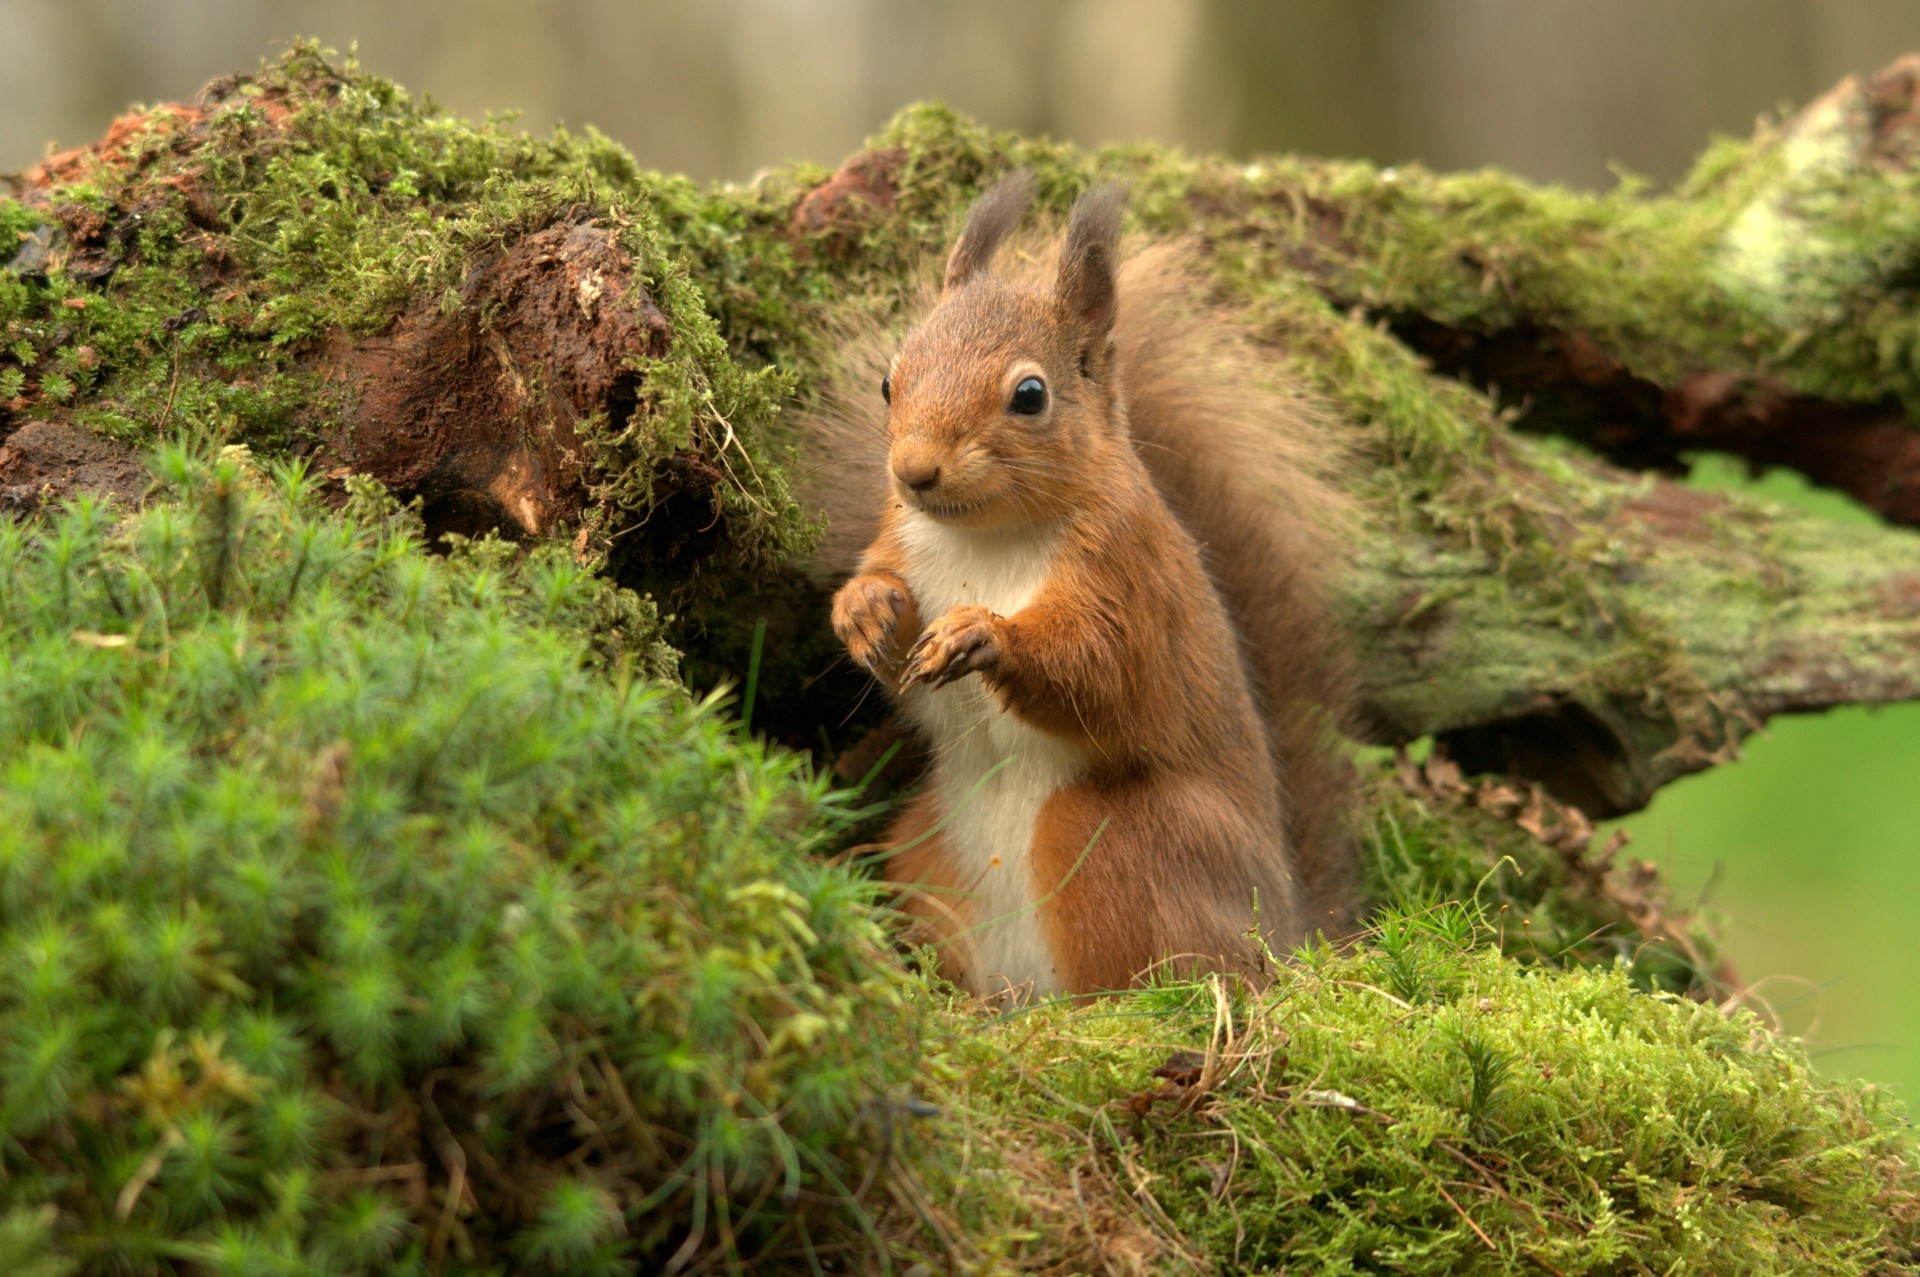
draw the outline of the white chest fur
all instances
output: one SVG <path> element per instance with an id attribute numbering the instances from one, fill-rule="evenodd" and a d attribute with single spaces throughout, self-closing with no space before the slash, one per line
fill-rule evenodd
<path id="1" fill-rule="evenodd" d="M 1037 913 L 1039 895 L 1029 854 L 1036 821 L 1049 795 L 1084 774 L 1087 759 L 1080 750 L 1025 723 L 999 706 L 977 677 L 967 676 L 939 689 L 914 688 L 902 705 L 925 733 L 934 758 L 930 780 L 946 820 L 940 838 L 952 851 L 964 901 L 952 902 L 970 924 L 967 935 L 951 942 L 965 947 L 964 965 L 974 994 L 990 994 L 1012 988 L 1040 995 L 1058 991 L 1062 984 Z M 979 605 L 1005 617 L 1016 613 L 1038 594 L 1050 572 L 1056 542 L 1026 529 L 1004 534 L 957 529 L 914 514 L 905 525 L 906 580 L 927 623 L 954 606 Z"/>

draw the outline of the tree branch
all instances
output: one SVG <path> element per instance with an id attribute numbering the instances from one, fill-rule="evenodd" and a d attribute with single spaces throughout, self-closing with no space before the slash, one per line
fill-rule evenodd
<path id="1" fill-rule="evenodd" d="M 313 459 L 326 474 L 366 471 L 425 501 L 431 530 L 569 536 L 579 553 L 683 611 L 682 642 L 699 670 L 742 669 L 754 612 L 773 623 L 760 692 L 807 744 L 858 687 L 819 679 L 834 658 L 822 598 L 797 565 L 805 522 L 784 488 L 774 366 L 811 394 L 840 317 L 894 307 L 973 194 L 1011 167 L 1033 168 L 1042 205 L 1056 214 L 1097 173 L 1131 178 L 1142 229 L 1199 241 L 1226 321 L 1244 323 L 1349 426 L 1366 465 L 1352 480 L 1367 519 L 1344 596 L 1363 661 L 1370 729 L 1382 740 L 1439 734 L 1467 767 L 1530 776 L 1596 816 L 1640 806 L 1661 783 L 1729 756 L 1743 733 L 1772 714 L 1920 695 L 1920 540 L 1900 529 L 1843 527 L 1738 498 L 1693 493 L 1622 467 L 1670 468 L 1688 448 L 1721 446 L 1846 487 L 1898 522 L 1920 518 L 1920 453 L 1907 408 L 1920 400 L 1920 326 L 1910 287 L 1920 275 L 1919 61 L 1837 88 L 1788 122 L 1713 148 L 1677 191 L 1584 196 L 1489 173 L 1450 176 L 1281 157 L 1248 166 L 1143 147 L 1096 154 L 989 132 L 937 108 L 912 108 L 833 176 L 797 169 L 710 191 L 643 172 L 604 139 L 539 141 L 434 121 L 383 85 L 301 49 L 259 75 L 217 82 L 199 102 L 129 115 L 100 142 L 11 180 L 0 223 L 17 241 L 0 310 L 0 488 L 13 508 L 86 477 L 36 447 L 74 448 L 73 428 L 136 441 L 179 429 Z M 1616 464 L 1538 435 L 1578 438 Z"/>

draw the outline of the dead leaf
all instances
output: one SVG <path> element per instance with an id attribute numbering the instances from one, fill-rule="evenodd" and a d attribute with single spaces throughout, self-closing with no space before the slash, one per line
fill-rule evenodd
<path id="1" fill-rule="evenodd" d="M 1204 1069 L 1205 1057 L 1193 1051 L 1181 1050 L 1170 1055 L 1167 1061 L 1153 1071 L 1152 1076 L 1180 1087 L 1188 1087 L 1198 1083 Z"/>

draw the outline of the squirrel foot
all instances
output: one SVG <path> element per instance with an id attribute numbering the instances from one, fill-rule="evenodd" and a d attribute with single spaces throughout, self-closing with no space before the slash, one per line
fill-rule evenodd
<path id="1" fill-rule="evenodd" d="M 913 601 L 903 581 L 888 573 L 867 573 L 849 580 L 834 596 L 832 612 L 833 628 L 853 659 L 872 674 L 883 677 L 885 668 L 897 662 L 894 639 L 902 618 L 912 610 Z"/>
<path id="2" fill-rule="evenodd" d="M 933 688 L 942 686 L 968 674 L 997 668 L 1002 658 L 1000 631 L 1004 619 L 978 605 L 951 608 L 931 624 L 908 653 L 901 683 L 903 689 L 921 682 Z"/>

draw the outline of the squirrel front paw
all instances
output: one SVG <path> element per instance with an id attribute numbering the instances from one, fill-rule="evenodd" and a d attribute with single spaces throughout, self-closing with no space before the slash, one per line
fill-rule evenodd
<path id="1" fill-rule="evenodd" d="M 836 634 L 857 663 L 878 676 L 898 660 L 895 638 L 902 622 L 913 610 L 913 600 L 903 581 L 889 574 L 867 573 L 850 579 L 835 595 L 832 608 L 832 624 Z"/>
<path id="2" fill-rule="evenodd" d="M 938 688 L 968 674 L 997 668 L 1002 658 L 1000 631 L 1003 619 L 985 608 L 974 606 L 963 606 L 950 609 L 930 624 L 908 654 L 901 684 L 902 689 L 919 683 Z"/>

